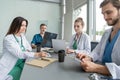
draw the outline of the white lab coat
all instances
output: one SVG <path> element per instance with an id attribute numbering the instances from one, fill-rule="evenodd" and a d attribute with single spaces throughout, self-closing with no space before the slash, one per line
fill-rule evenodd
<path id="1" fill-rule="evenodd" d="M 77 47 L 76 51 L 75 49 L 76 53 L 79 53 L 80 52 L 89 54 L 91 51 L 91 45 L 90 41 L 91 43 L 90 38 L 86 33 L 83 32 L 80 38 L 80 40 L 78 40 L 77 44 L 78 42 Z M 70 40 L 70 43 L 68 48 L 73 49 L 73 47 L 72 47 L 74 43 L 74 39 L 76 35 L 75 33 Z"/>
<path id="2" fill-rule="evenodd" d="M 120 36 L 119 36 L 114 45 L 111 56 L 112 60 L 112 63 L 107 63 L 105 64 L 107 67 L 109 71 L 114 79 L 120 79 Z M 112 29 L 107 29 L 109 30 L 106 30 L 100 42 L 92 52 L 90 55 L 93 59 L 93 61 L 96 61 L 101 63 L 102 62 L 102 58 L 106 44 L 106 42 L 108 39 L 110 35 Z"/>
<path id="3" fill-rule="evenodd" d="M 25 59 L 29 57 L 34 57 L 34 53 L 32 52 L 25 51 L 25 52 L 22 51 L 19 45 L 12 34 L 10 35 L 8 35 L 4 38 L 3 43 L 3 55 L 1 59 L 0 60 L 0 80 L 8 80 L 6 79 L 5 79 L 8 74 L 12 69 L 15 65 L 18 59 Z M 27 51 L 28 50 L 31 51 L 32 49 L 30 45 L 26 39 L 23 33 L 22 35 L 23 45 Z"/>

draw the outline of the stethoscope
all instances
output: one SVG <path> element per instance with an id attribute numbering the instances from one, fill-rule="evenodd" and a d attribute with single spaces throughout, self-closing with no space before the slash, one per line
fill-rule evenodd
<path id="1" fill-rule="evenodd" d="M 77 40 L 77 45 L 80 41 L 80 39 L 82 35 L 82 32 L 81 35 L 80 35 L 78 40 L 77 35 L 77 33 L 75 36 L 73 40 L 75 40 L 73 41 Z"/>
<path id="2" fill-rule="evenodd" d="M 21 41 L 20 47 L 24 52 L 25 48 L 23 45 L 22 37 L 20 35 Z M 17 36 L 13 35 L 15 39 L 17 42 L 18 44 L 19 42 L 19 40 L 15 37 Z"/>

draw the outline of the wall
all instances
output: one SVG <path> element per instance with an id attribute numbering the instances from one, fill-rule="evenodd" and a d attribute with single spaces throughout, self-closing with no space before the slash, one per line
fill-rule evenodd
<path id="1" fill-rule="evenodd" d="M 60 5 L 55 3 L 39 2 L 41 1 L 35 0 L 36 1 L 32 0 L 1 0 L 0 3 L 0 11 L 1 9 L 0 16 L 0 32 L 1 30 L 0 35 L 0 54 L 2 51 L 2 41 L 4 37 L 7 32 L 11 22 L 12 22 L 13 18 L 15 18 L 17 16 L 21 16 L 25 18 L 29 21 L 28 27 L 26 35 L 29 42 L 31 42 L 33 35 L 39 32 L 39 26 L 41 22 L 43 22 L 47 23 L 48 27 L 47 30 L 51 32 L 54 32 L 59 34 L 60 37 L 61 35 L 61 30 L 60 32 L 61 28 L 60 17 L 61 17 L 60 10 Z"/>

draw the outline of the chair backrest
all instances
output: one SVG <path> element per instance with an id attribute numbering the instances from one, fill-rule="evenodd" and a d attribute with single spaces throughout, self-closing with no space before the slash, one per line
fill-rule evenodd
<path id="1" fill-rule="evenodd" d="M 99 42 L 91 42 L 91 51 L 94 49 Z"/>

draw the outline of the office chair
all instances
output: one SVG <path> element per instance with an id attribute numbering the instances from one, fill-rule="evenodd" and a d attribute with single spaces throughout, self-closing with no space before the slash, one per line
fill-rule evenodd
<path id="1" fill-rule="evenodd" d="M 91 42 L 91 51 L 94 49 L 99 42 Z"/>

